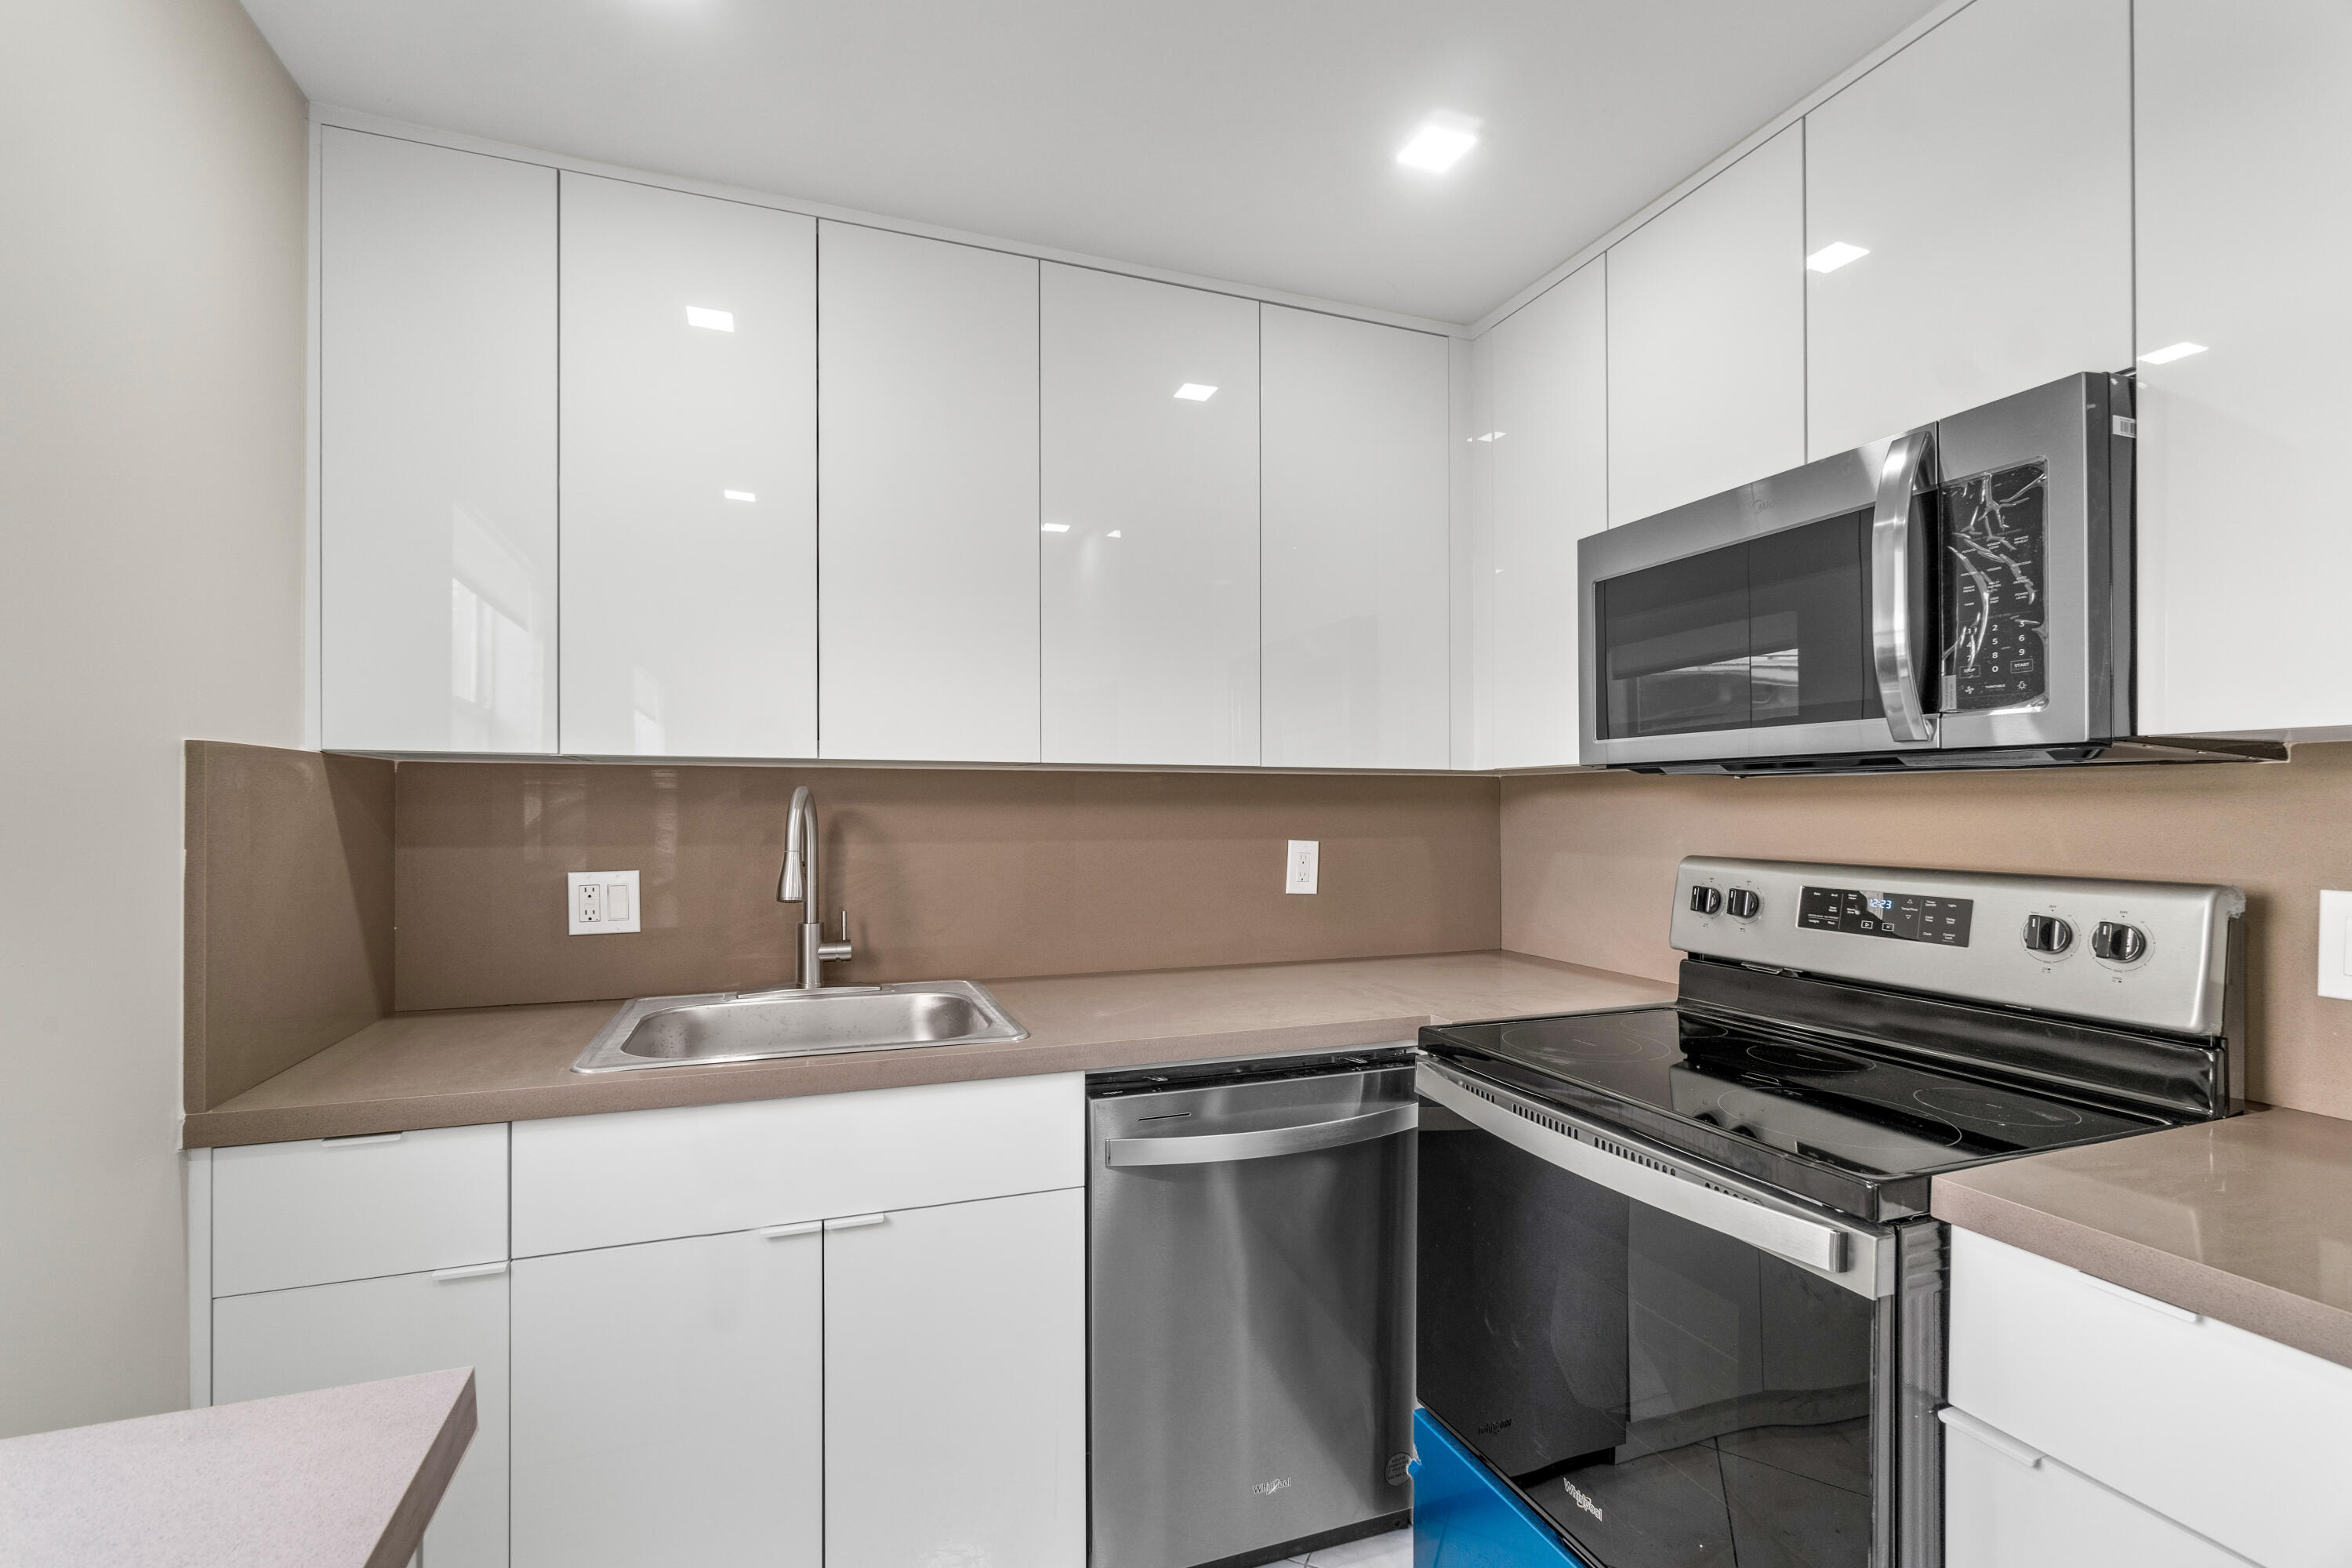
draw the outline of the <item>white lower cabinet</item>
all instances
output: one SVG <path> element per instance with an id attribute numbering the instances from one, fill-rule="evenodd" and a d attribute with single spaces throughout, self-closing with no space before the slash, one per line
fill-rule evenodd
<path id="1" fill-rule="evenodd" d="M 1972 1420 L 1947 1418 L 1945 1568 L 2077 1568 L 2095 1563 L 2129 1563 L 2135 1568 L 2242 1568 L 2250 1562 L 2069 1468 Z"/>
<path id="2" fill-rule="evenodd" d="M 491 1568 L 508 1563 L 509 1418 L 509 1283 L 503 1263 L 476 1268 L 394 1276 L 238 1296 L 212 1302 L 213 1401 L 225 1404 L 465 1366 L 475 1371 L 478 1426 L 424 1540 L 424 1568 Z"/>
<path id="3" fill-rule="evenodd" d="M 781 1237 L 749 1231 L 523 1259 L 513 1279 L 513 1561 L 538 1568 L 630 1568 L 653 1563 L 817 1565 L 823 1561 L 823 1239 L 814 1226 Z"/>
<path id="4" fill-rule="evenodd" d="M 825 1229 L 825 1524 L 827 1568 L 894 1568 L 912 1564 L 954 1564 L 961 1568 L 1082 1568 L 1086 1536 L 1084 1189 L 1071 1189 L 833 1221 Z"/>

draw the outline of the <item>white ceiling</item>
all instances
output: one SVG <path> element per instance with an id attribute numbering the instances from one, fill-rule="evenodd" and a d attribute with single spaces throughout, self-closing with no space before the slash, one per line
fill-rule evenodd
<path id="1" fill-rule="evenodd" d="M 562 153 L 1184 272 L 1455 321 L 1475 320 L 1916 18 L 1932 0 L 244 0 L 286 64 L 313 100 Z M 1393 163 L 1395 149 L 1436 110 L 1480 118 L 1483 142 L 1448 175 L 1420 174 Z"/>

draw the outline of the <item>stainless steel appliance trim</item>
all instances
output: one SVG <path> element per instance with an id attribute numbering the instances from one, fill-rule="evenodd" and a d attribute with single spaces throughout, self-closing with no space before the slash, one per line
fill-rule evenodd
<path id="1" fill-rule="evenodd" d="M 1636 1201 L 1771 1253 L 1869 1300 L 1893 1294 L 1890 1237 L 1801 1213 L 1789 1201 L 1682 1161 L 1671 1152 L 1435 1061 L 1423 1061 L 1416 1074 L 1416 1091 L 1537 1158 Z"/>
<path id="2" fill-rule="evenodd" d="M 1103 1143 L 1105 1166 L 1114 1168 L 1200 1164 L 1260 1159 L 1333 1148 L 1410 1131 L 1418 1124 L 1418 1106 L 1404 1105 L 1350 1118 L 1240 1132 L 1108 1140 Z"/>
<path id="3" fill-rule="evenodd" d="M 1888 730 L 1898 742 L 1932 741 L 1937 728 L 1924 703 L 1917 659 L 1915 613 L 1925 613 L 1923 542 L 1917 538 L 1918 491 L 1930 479 L 1934 443 L 1932 427 L 1908 432 L 1892 443 L 1883 461 L 1876 492 L 1871 534 L 1872 574 L 1872 640 L 1874 668 Z"/>

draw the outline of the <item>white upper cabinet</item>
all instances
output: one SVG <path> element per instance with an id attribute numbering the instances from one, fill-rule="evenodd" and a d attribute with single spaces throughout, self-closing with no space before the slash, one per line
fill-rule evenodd
<path id="1" fill-rule="evenodd" d="M 1204 765 L 1255 764 L 1259 757 L 1258 305 L 1248 300 L 1052 263 L 1041 278 L 1043 739 L 1045 762 Z"/>
<path id="2" fill-rule="evenodd" d="M 1803 127 L 1791 125 L 1648 222 L 1607 252 L 1609 522 L 1617 525 L 1798 466 L 1805 460 L 1805 392 Z"/>
<path id="3" fill-rule="evenodd" d="M 1809 456 L 1824 457 L 2077 372 L 2123 369 L 2131 360 L 2132 262 L 2131 0 L 1978 0 L 1808 114 L 1804 127 L 1807 256 L 1843 245 L 1868 252 L 1828 271 L 1808 271 Z"/>
<path id="4" fill-rule="evenodd" d="M 1039 761 L 1038 262 L 1029 258 L 829 221 L 819 225 L 819 317 L 821 755 L 839 759 L 1007 762 Z"/>
<path id="5" fill-rule="evenodd" d="M 2352 78 L 2352 12 L 2337 0 L 2267 0 L 2261 5 L 2218 5 L 2208 0 L 2138 0 L 2136 16 L 2138 331 L 2139 377 L 2139 729 L 2149 734 L 2352 732 L 2352 686 L 2335 679 L 2352 553 L 2339 447 L 2352 421 L 2352 292 L 2344 286 L 2344 257 L 2352 250 L 2352 141 L 2344 133 L 2344 83 Z"/>
<path id="6" fill-rule="evenodd" d="M 1440 336 L 1269 305 L 1262 314 L 1264 763 L 1269 766 L 1444 768 L 1449 764 L 1450 385 L 1448 341 Z"/>
<path id="7" fill-rule="evenodd" d="M 1475 576 L 1479 727 L 1477 766 L 1498 769 L 1571 764 L 1578 761 L 1580 724 L 1577 541 L 1607 525 L 1607 390 L 1605 260 L 1595 259 L 1498 324 L 1478 341 L 1478 369 L 1484 396 L 1471 450 L 1479 468 L 1474 503 L 1478 516 Z"/>
<path id="8" fill-rule="evenodd" d="M 554 171 L 513 161 L 331 127 L 320 132 L 320 583 L 321 735 L 327 748 L 456 752 L 550 752 L 556 746 L 557 512 L 557 195 Z"/>
<path id="9" fill-rule="evenodd" d="M 571 754 L 809 757 L 816 754 L 815 406 L 814 220 L 748 205 L 568 172 L 562 174 L 562 749 Z"/>

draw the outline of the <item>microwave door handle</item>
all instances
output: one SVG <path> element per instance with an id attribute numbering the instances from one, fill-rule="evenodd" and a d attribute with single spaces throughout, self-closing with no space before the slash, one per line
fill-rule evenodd
<path id="1" fill-rule="evenodd" d="M 1924 608 L 1920 589 L 1927 563 L 1915 519 L 1915 497 L 1929 480 L 1933 448 L 1933 427 L 1922 427 L 1896 438 L 1889 445 L 1877 482 L 1871 535 L 1873 658 L 1884 710 L 1893 741 L 1916 742 L 1935 739 L 1934 724 L 1923 700 L 1915 614 Z"/>

